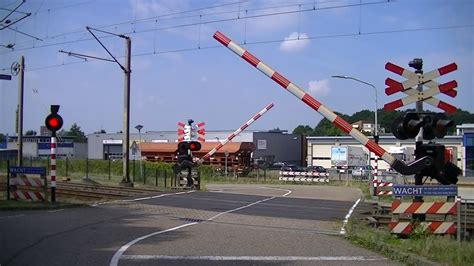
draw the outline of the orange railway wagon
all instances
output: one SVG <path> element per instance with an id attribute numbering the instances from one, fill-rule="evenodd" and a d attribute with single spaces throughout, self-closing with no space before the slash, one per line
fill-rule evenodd
<path id="1" fill-rule="evenodd" d="M 202 163 L 205 165 L 224 166 L 225 164 L 226 151 L 228 156 L 227 157 L 228 167 L 235 167 L 237 168 L 250 167 L 251 163 L 251 157 L 252 153 L 255 149 L 255 145 L 250 142 L 229 142 L 214 154 L 207 160 Z M 141 153 L 144 160 L 154 162 L 158 162 L 175 163 L 177 160 L 177 147 L 178 143 L 141 143 L 140 146 Z M 193 152 L 193 156 L 198 158 L 202 157 L 219 144 L 215 142 L 203 142 L 202 145 L 201 150 L 197 152 Z"/>

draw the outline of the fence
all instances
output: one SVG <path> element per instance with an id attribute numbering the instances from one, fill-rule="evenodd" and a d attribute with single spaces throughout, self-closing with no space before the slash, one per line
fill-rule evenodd
<path id="1" fill-rule="evenodd" d="M 96 160 L 63 158 L 65 159 L 57 159 L 56 173 L 58 177 L 69 178 L 91 178 L 103 181 L 120 182 L 122 178 L 122 169 L 123 165 L 121 160 Z M 165 179 L 168 185 L 172 175 L 171 164 L 143 162 L 141 165 L 139 161 L 132 160 L 129 165 L 131 181 L 146 184 L 160 186 L 165 186 Z M 23 159 L 23 166 L 28 167 L 46 167 L 48 172 L 50 168 L 50 158 L 41 159 L 29 157 Z M 0 160 L 0 173 L 7 174 L 7 160 Z M 16 165 L 16 160 L 9 161 L 12 166 Z"/>

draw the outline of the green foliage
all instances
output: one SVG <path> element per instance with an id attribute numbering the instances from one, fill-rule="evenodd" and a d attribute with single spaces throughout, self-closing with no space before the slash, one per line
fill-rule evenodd
<path id="1" fill-rule="evenodd" d="M 314 131 L 314 135 L 319 136 L 338 136 L 345 135 L 340 129 L 333 125 L 330 121 L 326 119 L 322 119 L 315 128 Z M 349 120 L 349 116 L 339 113 L 335 113 L 340 116 L 345 120 Z"/>
<path id="2" fill-rule="evenodd" d="M 77 142 L 82 143 L 87 142 L 87 139 L 84 133 L 79 126 L 75 123 L 74 123 L 69 130 L 70 131 L 67 131 L 63 129 L 58 132 L 58 135 L 62 137 L 73 137 L 74 142 Z"/>
<path id="3" fill-rule="evenodd" d="M 322 119 L 313 130 L 309 125 L 300 125 L 293 130 L 293 134 L 300 134 L 320 136 L 334 136 L 345 135 L 343 132 L 326 119 Z M 414 112 L 414 109 L 409 109 L 402 111 L 394 111 L 388 112 L 383 109 L 377 110 L 379 127 L 384 128 L 386 133 L 391 133 L 392 122 L 398 117 L 404 115 L 408 112 Z M 457 112 L 453 114 L 447 114 L 448 119 L 454 120 L 454 126 L 449 129 L 449 133 L 453 134 L 457 125 L 468 123 L 474 123 L 474 114 L 457 108 Z M 366 121 L 375 121 L 375 112 L 368 110 L 362 110 L 349 116 L 344 114 L 336 113 L 349 123 L 353 123 L 361 120 Z"/>
<path id="4" fill-rule="evenodd" d="M 28 130 L 27 132 L 26 130 L 25 136 L 36 136 L 37 134 L 37 132 L 33 130 Z"/>
<path id="5" fill-rule="evenodd" d="M 305 135 L 309 136 L 314 135 L 314 129 L 307 125 L 306 126 L 300 125 L 294 129 L 292 133 L 295 134 L 301 135 Z"/>
<path id="6" fill-rule="evenodd" d="M 2 133 L 0 133 L 0 142 L 4 142 L 6 140 L 6 136 Z"/>

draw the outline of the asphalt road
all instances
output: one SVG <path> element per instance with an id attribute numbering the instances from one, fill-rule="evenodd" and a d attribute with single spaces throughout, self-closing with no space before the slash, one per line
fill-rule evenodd
<path id="1" fill-rule="evenodd" d="M 69 209 L 49 211 L 30 211 L 0 212 L 0 265 L 190 265 L 363 265 L 398 264 L 379 255 L 353 245 L 340 236 L 343 220 L 361 194 L 355 189 L 324 186 L 283 186 L 273 187 L 257 185 L 216 185 L 208 187 L 208 192 L 167 193 L 145 198 L 107 203 L 87 208 Z"/>

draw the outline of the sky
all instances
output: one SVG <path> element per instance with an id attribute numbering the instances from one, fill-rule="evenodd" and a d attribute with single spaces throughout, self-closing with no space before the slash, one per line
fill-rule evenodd
<path id="1" fill-rule="evenodd" d="M 423 58 L 425 72 L 456 62 L 458 70 L 435 79 L 439 83 L 457 80 L 459 93 L 455 99 L 442 94 L 436 97 L 461 109 L 474 112 L 474 14 L 474 0 L 377 0 L 305 1 L 273 0 L 262 1 L 134 0 L 62 0 L 27 0 L 9 19 L 14 22 L 28 12 L 32 15 L 0 31 L 0 74 L 10 74 L 10 65 L 25 56 L 24 129 L 38 131 L 49 111 L 50 104 L 59 104 L 65 130 L 76 122 L 87 135 L 100 130 L 113 133 L 123 130 L 124 75 L 119 65 L 112 62 L 72 57 L 58 50 L 112 59 L 84 27 L 88 26 L 117 34 L 129 35 L 132 43 L 130 123 L 131 133 L 138 124 L 145 126 L 142 131 L 177 130 L 177 122 L 190 120 L 206 122 L 206 130 L 234 130 L 271 102 L 276 105 L 248 129 L 269 130 L 276 128 L 291 131 L 300 124 L 314 126 L 322 119 L 320 115 L 212 38 L 215 31 L 219 30 L 335 112 L 350 114 L 364 109 L 375 110 L 375 90 L 379 109 L 389 102 L 402 98 L 404 94 L 384 95 L 385 79 L 389 77 L 401 82 L 404 78 L 384 69 L 387 61 L 409 69 L 408 62 L 415 58 Z M 13 135 L 15 131 L 15 112 L 18 99 L 18 76 L 13 76 L 11 81 L 0 79 L 0 133 Z M 125 43 L 123 38 L 95 31 L 96 35 L 120 63 L 124 65 Z M 22 0 L 0 0 L 0 19 L 5 26 L 4 17 L 20 4 Z M 374 85 L 376 89 L 354 80 L 338 79 L 332 75 L 347 75 Z M 3 47 L 14 43 L 13 50 Z M 440 111 L 425 104 L 426 109 Z M 415 108 L 413 103 L 405 108 Z"/>

